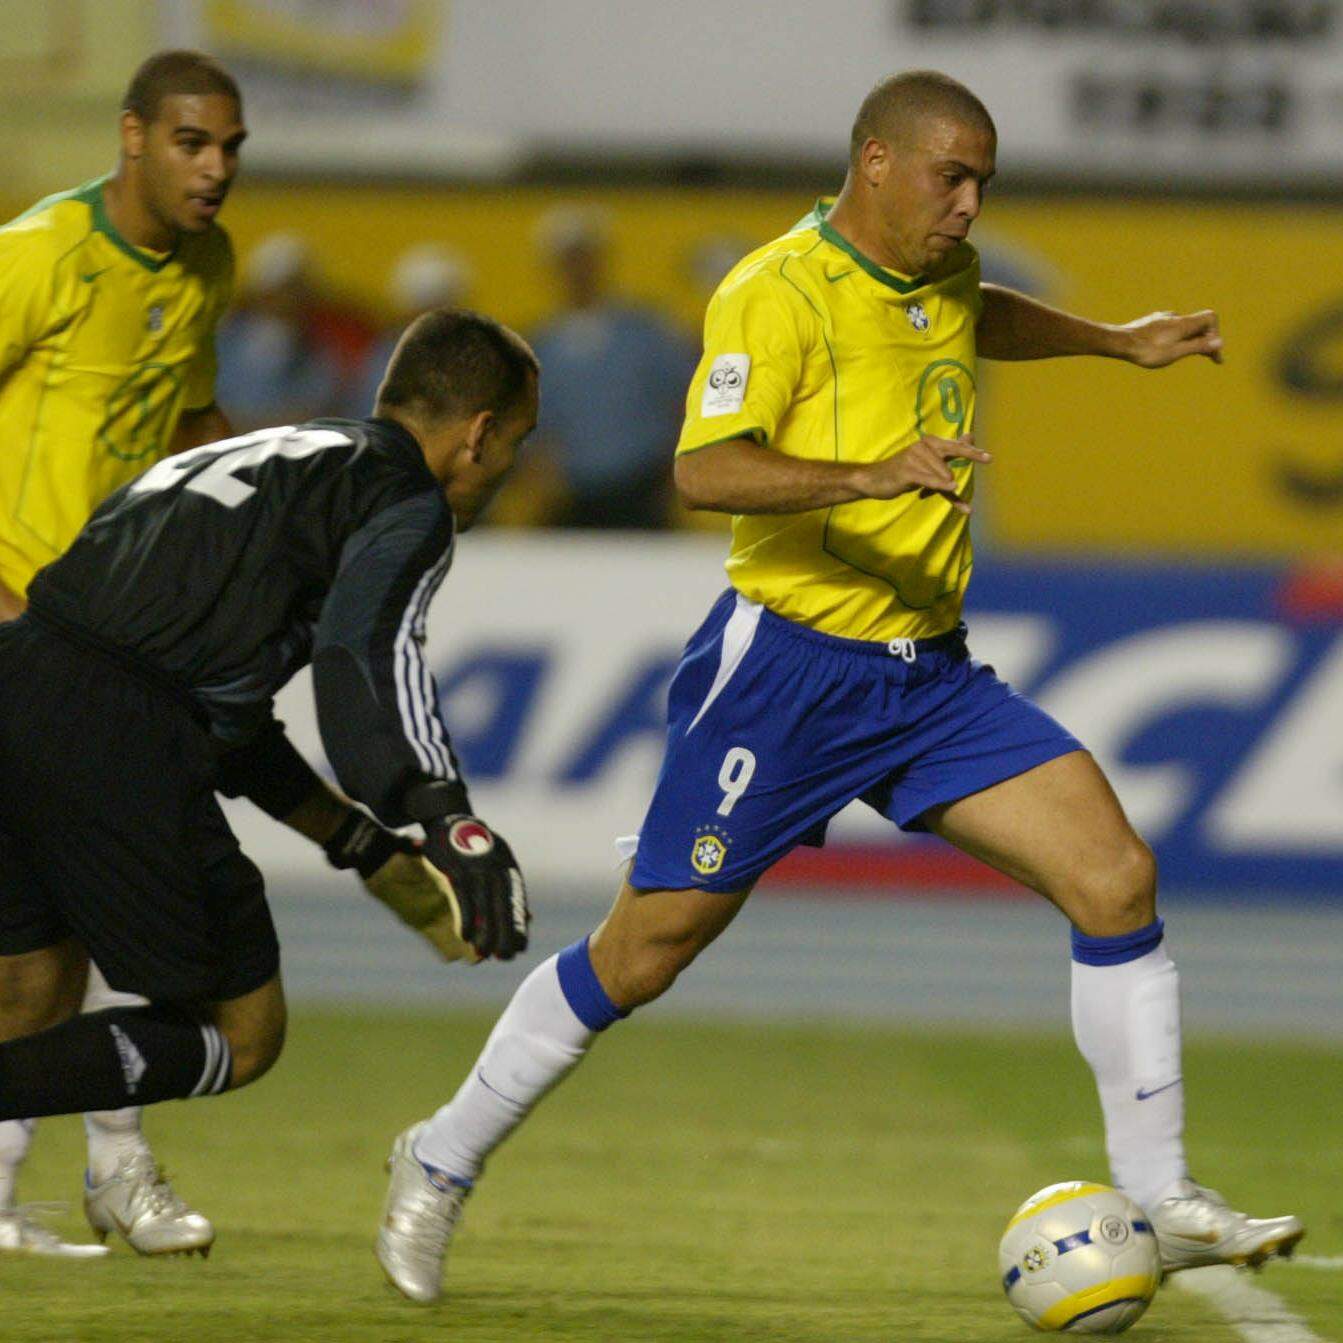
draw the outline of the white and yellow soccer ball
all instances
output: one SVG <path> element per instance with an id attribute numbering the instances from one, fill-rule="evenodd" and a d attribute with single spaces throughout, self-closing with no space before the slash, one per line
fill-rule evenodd
<path id="1" fill-rule="evenodd" d="M 1027 1323 L 1040 1330 L 1114 1335 L 1128 1329 L 1147 1309 L 1161 1282 L 1160 1254 L 1154 1230 L 1143 1211 L 1122 1192 L 1100 1184 L 1072 1180 L 1044 1188 L 1025 1201 L 1009 1221 L 999 1247 L 999 1265 L 1008 1301 Z"/>

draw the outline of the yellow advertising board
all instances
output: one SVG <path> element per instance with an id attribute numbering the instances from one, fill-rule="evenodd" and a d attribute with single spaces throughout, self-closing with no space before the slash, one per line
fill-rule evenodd
<path id="1" fill-rule="evenodd" d="M 989 271 L 1026 285 L 1045 300 L 1103 320 L 1124 321 L 1155 309 L 1216 309 L 1227 341 L 1223 366 L 1200 360 L 1155 373 L 1100 359 L 986 365 L 982 371 L 981 439 L 996 452 L 981 493 L 986 537 L 1024 550 L 1094 548 L 1169 553 L 1295 555 L 1343 550 L 1343 228 L 1335 208 L 1299 205 L 1011 198 L 989 202 L 976 232 Z M 465 255 L 477 277 L 472 301 L 527 329 L 547 314 L 556 298 L 534 240 L 539 217 L 567 196 L 544 189 L 424 189 L 244 186 L 228 210 L 241 250 L 266 231 L 287 227 L 309 235 L 332 280 L 376 303 L 400 248 L 431 237 Z M 801 193 L 655 189 L 579 192 L 578 199 L 608 212 L 614 286 L 697 327 L 707 293 L 693 263 L 703 248 L 744 248 L 786 229 L 812 202 Z"/>
<path id="2" fill-rule="evenodd" d="M 402 83 L 416 83 L 428 74 L 441 21 L 446 17 L 443 4 L 430 0 L 386 0 L 379 4 L 366 3 L 326 5 L 278 3 L 273 0 L 205 0 L 203 46 L 227 59 L 235 57 L 307 72 Z"/>
<path id="3" fill-rule="evenodd" d="M 993 366 L 986 371 L 984 434 L 997 453 L 992 490 L 993 533 L 1002 542 L 1025 548 L 1102 547 L 1146 551 L 1289 556 L 1343 552 L 1343 233 L 1337 208 L 1286 203 L 1241 205 L 1011 201 L 990 207 L 983 242 L 1044 263 L 1044 298 L 1089 315 L 1120 322 L 1154 309 L 1217 310 L 1226 342 L 1224 365 L 1192 360 L 1156 373 L 1096 359 Z"/>
<path id="4" fill-rule="evenodd" d="M 1199 359 L 1157 373 L 1096 359 L 982 365 L 979 439 L 996 453 L 976 496 L 985 540 L 1028 551 L 1077 549 L 1257 557 L 1327 554 L 1343 551 L 1343 233 L 1336 208 L 1295 203 L 1245 204 L 1017 197 L 990 201 L 975 232 L 990 274 L 1024 285 L 1044 300 L 1103 320 L 1123 321 L 1156 309 L 1217 309 L 1227 342 L 1222 367 Z M 711 280 L 696 263 L 707 252 L 725 259 L 783 231 L 813 204 L 806 193 L 667 188 L 556 189 L 256 183 L 242 180 L 224 215 L 242 258 L 265 234 L 284 229 L 306 236 L 328 282 L 377 309 L 396 259 L 405 247 L 432 240 L 457 250 L 475 277 L 468 301 L 527 331 L 553 310 L 558 296 L 535 239 L 540 218 L 556 204 L 577 202 L 603 210 L 610 224 L 612 287 L 698 328 Z"/>

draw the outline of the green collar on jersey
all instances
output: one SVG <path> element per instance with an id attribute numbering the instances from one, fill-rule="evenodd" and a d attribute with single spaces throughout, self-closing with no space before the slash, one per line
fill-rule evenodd
<path id="1" fill-rule="evenodd" d="M 809 220 L 817 230 L 822 238 L 848 255 L 867 273 L 875 279 L 902 294 L 912 293 L 929 282 L 926 276 L 917 276 L 911 279 L 903 279 L 894 272 L 881 266 L 863 253 L 834 229 L 826 220 L 834 201 L 822 198 L 817 201 Z"/>
<path id="2" fill-rule="evenodd" d="M 83 185 L 72 192 L 72 197 L 88 204 L 91 209 L 94 230 L 103 234 L 120 250 L 151 272 L 158 272 L 172 260 L 176 252 L 176 244 L 169 252 L 162 254 L 140 249 L 128 241 L 116 230 L 107 213 L 104 198 L 104 188 L 109 178 L 110 173 Z"/>

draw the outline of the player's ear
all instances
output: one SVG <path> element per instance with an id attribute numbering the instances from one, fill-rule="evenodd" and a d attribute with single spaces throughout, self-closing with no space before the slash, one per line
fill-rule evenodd
<path id="1" fill-rule="evenodd" d="M 469 418 L 465 438 L 465 446 L 472 461 L 477 464 L 481 461 L 485 444 L 489 434 L 493 429 L 497 418 L 493 410 L 482 410 Z"/>
<path id="2" fill-rule="evenodd" d="M 146 133 L 146 125 L 137 114 L 128 109 L 122 111 L 120 119 L 120 136 L 123 155 L 129 159 L 136 159 L 142 156 L 144 152 Z"/>
<path id="3" fill-rule="evenodd" d="M 890 146 L 884 141 L 874 136 L 867 140 L 860 151 L 859 165 L 863 175 L 870 185 L 879 187 L 888 175 L 891 165 L 891 155 Z"/>

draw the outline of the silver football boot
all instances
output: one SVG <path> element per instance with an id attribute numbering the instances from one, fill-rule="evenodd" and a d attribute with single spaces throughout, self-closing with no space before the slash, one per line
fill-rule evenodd
<path id="1" fill-rule="evenodd" d="M 420 1303 L 432 1303 L 441 1297 L 443 1272 L 449 1243 L 457 1225 L 471 1187 L 453 1182 L 440 1172 L 432 1175 L 413 1153 L 413 1145 L 424 1123 L 416 1123 L 398 1136 L 386 1165 L 391 1177 L 383 1217 L 374 1251 L 389 1282 L 406 1297 Z"/>
<path id="2" fill-rule="evenodd" d="M 87 1259 L 105 1256 L 109 1252 L 103 1244 L 84 1244 L 68 1242 L 37 1220 L 34 1214 L 65 1212 L 69 1205 L 62 1203 L 35 1203 L 0 1208 L 0 1256 L 9 1254 L 72 1259 Z"/>
<path id="3" fill-rule="evenodd" d="M 175 1192 L 150 1152 L 144 1151 L 122 1158 L 110 1179 L 96 1185 L 85 1182 L 84 1205 L 88 1221 L 102 1241 L 115 1231 L 141 1255 L 190 1254 L 196 1252 L 207 1258 L 216 1234 L 208 1218 L 190 1208 Z"/>
<path id="4" fill-rule="evenodd" d="M 1192 1268 L 1225 1264 L 1257 1268 L 1273 1256 L 1289 1257 L 1306 1231 L 1299 1218 L 1290 1215 L 1263 1219 L 1252 1218 L 1229 1207 L 1220 1194 L 1187 1179 L 1178 1183 L 1174 1193 L 1149 1210 L 1161 1253 L 1162 1268 L 1165 1274 Z"/>

